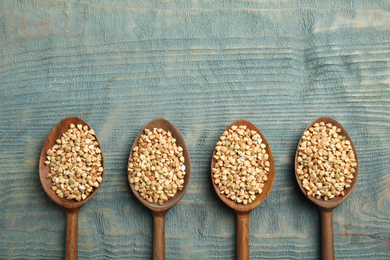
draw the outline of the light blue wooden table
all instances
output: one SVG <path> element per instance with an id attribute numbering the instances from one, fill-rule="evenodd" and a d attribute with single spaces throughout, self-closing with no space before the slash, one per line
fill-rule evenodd
<path id="1" fill-rule="evenodd" d="M 79 212 L 79 259 L 150 259 L 152 254 L 152 215 L 131 193 L 127 180 L 126 168 L 130 147 L 141 128 L 154 118 L 163 117 L 176 125 L 186 139 L 192 159 L 192 174 L 188 191 L 181 201 L 168 212 L 166 222 L 166 259 L 235 259 L 236 231 L 234 212 L 222 204 L 212 189 L 210 178 L 210 164 L 212 152 L 220 134 L 227 125 L 239 119 L 249 120 L 257 126 L 267 138 L 275 157 L 276 177 L 272 192 L 265 202 L 250 214 L 250 259 L 318 259 L 320 255 L 320 224 L 317 208 L 303 196 L 296 183 L 293 168 L 293 159 L 300 136 L 309 123 L 320 116 L 334 117 L 346 128 L 354 142 L 360 163 L 359 179 L 352 196 L 334 211 L 334 238 L 336 259 L 390 259 L 390 3 L 386 0 L 331 1 L 268 0 L 142 1 L 107 0 L 31 1 L 1 0 L 0 8 L 0 259 L 62 259 L 64 254 L 65 226 L 65 211 L 48 199 L 41 186 L 38 175 L 38 159 L 44 142 L 51 129 L 62 119 L 69 116 L 79 116 L 93 126 L 101 142 L 106 164 L 104 181 L 100 190 Z"/>

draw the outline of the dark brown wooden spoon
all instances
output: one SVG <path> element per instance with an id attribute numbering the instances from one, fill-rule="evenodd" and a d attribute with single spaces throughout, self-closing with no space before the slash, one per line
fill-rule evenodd
<path id="1" fill-rule="evenodd" d="M 47 150 L 51 148 L 55 144 L 57 139 L 70 128 L 70 124 L 78 125 L 77 124 L 87 125 L 91 129 L 90 125 L 80 118 L 76 117 L 68 117 L 59 122 L 52 130 L 48 136 L 42 149 L 39 164 L 39 170 L 40 180 L 47 195 L 56 203 L 65 208 L 66 212 L 66 236 L 65 255 L 65 259 L 77 259 L 78 247 L 78 213 L 81 206 L 82 206 L 92 198 L 100 187 L 96 188 L 82 201 L 70 200 L 58 197 L 55 192 L 51 189 L 52 185 L 52 179 L 46 179 L 46 175 L 50 172 L 50 167 L 45 164 Z M 102 154 L 102 166 L 104 170 L 104 164 L 103 153 Z M 96 140 L 99 144 L 99 148 L 102 149 L 96 135 L 95 134 Z M 103 171 L 102 177 L 103 179 L 104 172 Z"/>
<path id="2" fill-rule="evenodd" d="M 248 121 L 244 120 L 240 120 L 233 123 L 227 127 L 224 131 L 229 130 L 232 126 L 236 125 L 237 126 L 246 125 L 248 129 L 256 131 L 261 137 L 263 142 L 266 146 L 266 150 L 269 156 L 270 170 L 267 176 L 268 180 L 264 184 L 263 191 L 260 195 L 256 194 L 256 199 L 251 203 L 244 205 L 231 200 L 224 195 L 220 193 L 218 186 L 214 182 L 213 175 L 211 174 L 212 183 L 217 194 L 222 201 L 236 212 L 237 220 L 237 260 L 249 260 L 249 215 L 250 211 L 259 206 L 267 197 L 270 193 L 273 186 L 274 181 L 275 177 L 275 169 L 274 158 L 270 147 L 265 137 L 258 128 Z M 214 157 L 216 150 L 214 151 L 211 163 L 211 169 L 214 168 L 216 161 Z"/>
<path id="3" fill-rule="evenodd" d="M 322 259 L 328 260 L 335 259 L 334 248 L 332 215 L 333 209 L 339 205 L 346 200 L 351 193 L 357 181 L 358 175 L 359 165 L 357 156 L 355 148 L 351 139 L 347 132 L 340 123 L 333 119 L 328 117 L 320 117 L 312 122 L 305 130 L 306 131 L 316 123 L 324 122 L 325 124 L 330 123 L 334 126 L 341 129 L 339 135 L 343 136 L 350 141 L 355 157 L 357 164 L 352 182 L 350 185 L 350 187 L 344 190 L 345 194 L 344 196 L 338 196 L 332 199 L 326 201 L 322 199 L 316 199 L 315 197 L 307 196 L 306 190 L 303 187 L 301 182 L 298 177 L 297 169 L 299 165 L 298 162 L 298 148 L 295 157 L 295 172 L 297 181 L 299 186 L 304 194 L 313 202 L 318 206 L 320 212 L 321 224 L 322 255 Z M 302 140 L 302 137 L 299 142 L 298 147 L 299 147 Z"/>
<path id="4" fill-rule="evenodd" d="M 186 174 L 184 180 L 183 189 L 177 192 L 174 197 L 165 202 L 161 205 L 149 202 L 140 195 L 138 191 L 135 190 L 134 183 L 130 182 L 131 175 L 128 175 L 128 180 L 132 191 L 138 200 L 152 211 L 154 222 L 153 249 L 153 259 L 161 260 L 165 259 L 165 218 L 167 211 L 177 203 L 178 203 L 185 193 L 189 184 L 190 179 L 191 167 L 190 155 L 185 141 L 179 130 L 171 123 L 164 119 L 159 118 L 153 120 L 143 127 L 136 138 L 131 149 L 130 155 L 129 159 L 133 157 L 133 149 L 138 145 L 138 141 L 145 132 L 143 130 L 148 129 L 152 130 L 155 128 L 160 128 L 166 131 L 170 131 L 172 135 L 176 140 L 176 145 L 183 147 L 183 156 L 185 159 Z"/>

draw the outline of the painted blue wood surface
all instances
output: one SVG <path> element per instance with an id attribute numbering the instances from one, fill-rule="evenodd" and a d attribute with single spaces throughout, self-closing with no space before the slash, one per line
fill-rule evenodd
<path id="1" fill-rule="evenodd" d="M 384 0 L 332 1 L 265 0 L 189 1 L 106 1 L 23 1 L 1 0 L 0 8 L 0 259 L 62 259 L 64 254 L 65 212 L 45 195 L 38 178 L 38 163 L 40 151 L 49 132 L 63 117 L 79 116 L 93 126 L 101 142 L 106 164 L 104 181 L 97 195 L 79 211 L 79 259 L 150 259 L 152 254 L 152 215 L 132 195 L 127 182 L 126 167 L 130 146 L 141 128 L 154 118 L 163 117 L 174 123 L 186 139 L 192 159 L 191 183 L 185 196 L 166 216 L 166 259 L 235 259 L 235 214 L 222 204 L 214 193 L 210 181 L 210 161 L 215 144 L 224 127 L 239 119 L 248 120 L 255 124 L 267 138 L 275 157 L 276 173 L 274 188 L 265 202 L 250 214 L 250 259 L 318 259 L 320 255 L 319 215 L 315 207 L 301 193 L 295 181 L 292 162 L 302 130 L 317 117 L 330 116 L 342 123 L 354 141 L 360 164 L 359 180 L 352 195 L 334 211 L 335 252 L 338 259 L 390 259 L 390 3 Z"/>

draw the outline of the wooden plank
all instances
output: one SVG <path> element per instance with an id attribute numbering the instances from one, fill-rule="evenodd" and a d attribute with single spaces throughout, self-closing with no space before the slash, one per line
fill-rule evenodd
<path id="1" fill-rule="evenodd" d="M 276 173 L 274 188 L 265 202 L 250 214 L 250 259 L 318 259 L 320 255 L 319 215 L 315 207 L 301 193 L 294 178 L 293 159 L 299 138 L 308 124 L 319 116 L 330 116 L 342 123 L 354 141 L 360 164 L 359 180 L 353 194 L 334 211 L 335 253 L 337 259 L 390 259 L 390 176 L 389 172 L 390 120 L 390 7 L 387 1 L 326 1 L 307 2 L 297 1 L 203 1 L 199 2 L 111 1 L 5 1 L 0 2 L 0 120 L 0 220 L 0 259 L 62 259 L 64 254 L 65 212 L 45 195 L 38 178 L 38 163 L 40 151 L 49 132 L 63 117 L 80 116 L 94 128 L 102 145 L 106 166 L 104 182 L 95 197 L 79 211 L 79 259 L 150 259 L 152 255 L 152 215 L 133 196 L 127 183 L 126 168 L 130 146 L 141 128 L 154 118 L 163 117 L 176 125 L 186 139 L 192 159 L 191 183 L 182 201 L 169 211 L 166 218 L 166 259 L 235 259 L 235 214 L 220 202 L 210 183 L 210 162 L 215 143 L 225 127 L 236 120 L 245 119 L 255 124 L 267 138 L 275 157 Z"/>

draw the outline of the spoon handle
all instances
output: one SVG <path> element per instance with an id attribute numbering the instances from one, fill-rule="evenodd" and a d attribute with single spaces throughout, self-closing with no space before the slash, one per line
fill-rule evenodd
<path id="1" fill-rule="evenodd" d="M 165 221 L 166 211 L 158 212 L 154 212 L 153 210 L 154 225 L 153 246 L 153 260 L 165 260 Z"/>
<path id="2" fill-rule="evenodd" d="M 249 212 L 240 212 L 236 211 L 237 219 L 237 260 L 249 260 Z"/>
<path id="3" fill-rule="evenodd" d="M 319 209 L 320 213 L 321 223 L 321 229 L 322 251 L 322 259 L 325 260 L 334 260 L 335 258 L 334 249 L 333 230 L 333 226 L 332 215 L 333 209 L 328 209 L 320 207 Z"/>
<path id="4" fill-rule="evenodd" d="M 78 246 L 78 216 L 79 208 L 76 208 L 72 209 L 66 209 L 66 236 L 65 255 L 65 259 L 68 260 L 77 260 Z"/>

